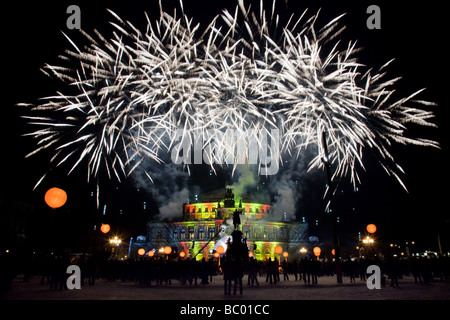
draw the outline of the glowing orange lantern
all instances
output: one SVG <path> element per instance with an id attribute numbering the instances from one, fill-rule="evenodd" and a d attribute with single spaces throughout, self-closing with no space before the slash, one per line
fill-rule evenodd
<path id="1" fill-rule="evenodd" d="M 217 245 L 216 251 L 218 254 L 222 254 L 224 251 L 224 247 L 220 245 L 218 247 Z"/>
<path id="2" fill-rule="evenodd" d="M 100 228 L 101 232 L 105 233 L 105 234 L 109 232 L 110 230 L 110 225 L 108 224 L 103 224 Z"/>
<path id="3" fill-rule="evenodd" d="M 145 254 L 145 249 L 141 248 L 138 250 L 138 255 L 142 256 L 143 255 Z"/>
<path id="4" fill-rule="evenodd" d="M 373 233 L 375 233 L 377 229 L 375 225 L 373 224 L 368 224 L 366 228 L 367 231 L 372 234 Z"/>
<path id="5" fill-rule="evenodd" d="M 150 250 L 148 253 L 149 258 L 150 257 L 153 257 L 154 255 L 155 254 L 153 250 Z"/>
<path id="6" fill-rule="evenodd" d="M 250 252 L 249 254 L 249 258 L 252 258 L 254 256 L 253 252 Z"/>
<path id="7" fill-rule="evenodd" d="M 314 247 L 313 252 L 315 255 L 315 256 L 319 257 L 321 252 L 321 251 L 320 247 Z"/>
<path id="8" fill-rule="evenodd" d="M 170 246 L 166 246 L 165 248 L 164 246 L 164 253 L 168 255 L 169 254 L 172 252 L 172 248 Z"/>
<path id="9" fill-rule="evenodd" d="M 220 257 L 219 253 L 216 252 L 212 255 L 216 258 L 219 258 Z"/>
<path id="10" fill-rule="evenodd" d="M 283 255 L 283 257 L 287 258 L 289 254 L 287 253 L 289 252 L 284 252 Z"/>
<path id="11" fill-rule="evenodd" d="M 65 191 L 59 188 L 54 187 L 48 190 L 45 195 L 44 198 L 45 201 L 48 206 L 54 209 L 61 207 L 66 203 L 67 199 L 67 195 Z"/>
<path id="12" fill-rule="evenodd" d="M 276 246 L 274 250 L 274 251 L 276 254 L 280 254 L 284 251 L 283 250 L 281 246 Z"/>
<path id="13" fill-rule="evenodd" d="M 186 254 L 185 253 L 183 250 L 182 252 L 180 252 L 179 256 L 182 258 L 184 258 Z"/>
<path id="14" fill-rule="evenodd" d="M 335 249 L 332 249 L 331 252 L 334 257 L 335 254 Z"/>

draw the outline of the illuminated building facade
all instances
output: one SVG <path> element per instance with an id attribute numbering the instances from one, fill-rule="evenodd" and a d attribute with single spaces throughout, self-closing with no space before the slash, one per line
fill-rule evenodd
<path id="1" fill-rule="evenodd" d="M 240 223 L 239 228 L 246 240 L 249 250 L 257 260 L 279 259 L 279 255 L 274 252 L 275 246 L 281 246 L 290 256 L 297 253 L 299 248 L 306 244 L 307 223 L 280 221 L 273 221 L 273 208 L 270 204 L 255 203 L 246 197 L 239 198 L 239 201 L 235 201 L 232 188 L 228 188 L 202 195 L 200 201 L 182 205 L 182 221 L 174 222 L 163 222 L 149 221 L 147 236 L 130 242 L 130 249 L 129 256 L 133 258 L 137 257 L 137 251 L 140 247 L 145 249 L 146 254 L 150 251 L 157 253 L 162 251 L 165 246 L 170 246 L 174 255 L 184 251 L 185 257 L 194 257 L 198 260 L 210 258 L 218 245 L 223 245 L 226 254 L 227 241 L 234 229 L 233 222 L 233 214 L 237 209 L 240 213 Z"/>

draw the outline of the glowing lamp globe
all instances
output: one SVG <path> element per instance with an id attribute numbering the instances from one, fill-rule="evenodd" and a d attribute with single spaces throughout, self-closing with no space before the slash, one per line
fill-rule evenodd
<path id="1" fill-rule="evenodd" d="M 283 255 L 283 257 L 287 258 L 289 254 L 287 253 L 289 252 L 284 252 Z"/>
<path id="2" fill-rule="evenodd" d="M 154 255 L 155 254 L 153 250 L 150 250 L 148 253 L 149 258 L 150 257 L 153 257 Z"/>
<path id="3" fill-rule="evenodd" d="M 183 252 L 180 252 L 179 256 L 182 258 L 184 258 L 186 254 L 184 253 L 186 252 L 181 251 Z"/>
<path id="4" fill-rule="evenodd" d="M 110 230 L 110 225 L 108 224 L 103 224 L 100 228 L 101 232 L 105 233 L 105 234 L 109 232 Z"/>
<path id="5" fill-rule="evenodd" d="M 283 250 L 281 246 L 276 246 L 274 250 L 274 251 L 276 254 L 280 254 L 284 251 Z"/>
<path id="6" fill-rule="evenodd" d="M 139 253 L 137 254 L 141 256 L 145 254 L 145 250 L 146 249 L 140 248 L 137 253 Z"/>
<path id="7" fill-rule="evenodd" d="M 253 258 L 254 255 L 253 252 L 250 252 L 249 254 L 249 258 Z"/>
<path id="8" fill-rule="evenodd" d="M 216 252 L 212 255 L 216 258 L 219 258 L 220 254 L 219 256 L 219 253 Z"/>
<path id="9" fill-rule="evenodd" d="M 334 257 L 335 254 L 335 249 L 332 249 L 331 252 Z"/>
<path id="10" fill-rule="evenodd" d="M 164 247 L 164 253 L 168 255 L 169 254 L 172 252 L 172 248 L 168 246 Z"/>
<path id="11" fill-rule="evenodd" d="M 216 251 L 218 254 L 222 254 L 224 251 L 224 247 L 220 245 L 218 247 L 217 245 Z"/>
<path id="12" fill-rule="evenodd" d="M 314 247 L 313 252 L 317 257 L 320 256 L 321 251 L 320 247 Z"/>
<path id="13" fill-rule="evenodd" d="M 373 233 L 375 233 L 377 229 L 375 225 L 373 224 L 368 224 L 366 228 L 367 231 L 372 234 Z"/>
<path id="14" fill-rule="evenodd" d="M 48 190 L 45 195 L 44 198 L 45 201 L 48 206 L 54 209 L 62 207 L 66 202 L 67 200 L 67 195 L 65 191 L 59 188 L 54 187 Z"/>

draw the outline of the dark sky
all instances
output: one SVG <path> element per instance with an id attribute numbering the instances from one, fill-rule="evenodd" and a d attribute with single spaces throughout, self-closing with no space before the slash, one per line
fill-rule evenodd
<path id="1" fill-rule="evenodd" d="M 442 2 L 430 1 L 417 5 L 407 1 L 290 1 L 287 10 L 301 14 L 306 7 L 311 14 L 322 8 L 320 18 L 323 24 L 343 13 L 348 13 L 340 22 L 348 27 L 342 36 L 342 43 L 355 39 L 364 50 L 358 54 L 361 63 L 377 68 L 392 58 L 397 59 L 388 70 L 391 77 L 403 76 L 396 88 L 401 97 L 424 87 L 428 89 L 419 97 L 439 104 L 434 109 L 438 129 L 413 128 L 412 133 L 436 140 L 441 144 L 441 150 L 394 145 L 393 153 L 407 174 L 403 177 L 409 191 L 405 192 L 395 180 L 387 176 L 370 154 L 365 154 L 366 172 L 360 172 L 362 183 L 355 194 L 347 181 L 340 184 L 336 199 L 338 213 L 341 217 L 340 227 L 344 238 L 351 238 L 368 223 L 375 223 L 379 228 L 378 236 L 387 239 L 415 240 L 425 247 L 437 250 L 437 233 L 441 236 L 448 249 L 449 212 L 447 207 L 449 174 L 448 170 L 448 110 L 445 96 L 448 71 L 446 42 L 447 36 L 446 17 Z M 145 222 L 156 207 L 149 194 L 128 181 L 121 184 L 106 181 L 101 184 L 102 196 L 101 207 L 97 209 L 91 192 L 95 191 L 95 183 L 87 183 L 84 171 L 68 177 L 63 169 L 53 170 L 45 181 L 33 192 L 34 185 L 47 170 L 50 156 L 47 152 L 24 160 L 25 155 L 34 149 L 33 140 L 20 136 L 27 132 L 26 122 L 19 117 L 25 110 L 14 105 L 21 102 L 36 103 L 38 98 L 54 94 L 59 85 L 57 81 L 45 77 L 39 70 L 46 63 L 56 63 L 58 55 L 71 46 L 61 31 L 76 39 L 76 31 L 66 29 L 66 7 L 77 3 L 81 9 L 81 27 L 90 34 L 94 27 L 107 34 L 111 29 L 108 23 L 112 18 L 105 8 L 110 8 L 122 17 L 144 27 L 145 19 L 143 12 L 158 16 L 158 1 L 115 1 L 42 2 L 12 2 L 2 18 L 3 95 L 2 140 L 2 215 L 6 212 L 18 201 L 29 203 L 35 208 L 33 220 L 35 237 L 47 231 L 50 212 L 43 202 L 43 195 L 48 188 L 58 184 L 69 193 L 69 202 L 59 213 L 65 217 L 52 222 L 74 230 L 91 228 L 93 224 L 107 220 L 128 237 L 145 233 Z M 325 172 L 317 172 L 302 182 L 302 196 L 298 204 L 298 217 L 307 216 L 310 222 L 318 219 L 325 221 L 322 197 L 326 180 Z M 186 1 L 184 5 L 185 13 L 200 22 L 209 21 L 225 7 L 234 9 L 235 1 Z M 223 184 L 223 177 L 211 179 L 206 168 L 195 168 L 190 184 L 200 185 L 203 190 L 210 190 Z M 368 30 L 366 26 L 366 7 L 375 3 L 381 7 L 381 30 Z M 163 1 L 163 6 L 168 12 L 179 1 Z M 101 214 L 106 203 L 107 217 Z M 149 203 L 145 211 L 141 203 L 145 201 Z M 329 231 L 324 223 L 323 236 Z"/>

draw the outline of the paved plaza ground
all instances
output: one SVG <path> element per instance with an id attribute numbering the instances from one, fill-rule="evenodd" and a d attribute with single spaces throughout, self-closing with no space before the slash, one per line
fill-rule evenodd
<path id="1" fill-rule="evenodd" d="M 292 276 L 290 281 L 283 281 L 281 276 L 281 281 L 275 285 L 267 283 L 263 277 L 258 278 L 260 286 L 256 287 L 247 286 L 247 275 L 243 280 L 243 294 L 239 296 L 239 289 L 236 295 L 225 295 L 223 288 L 223 276 L 214 276 L 211 283 L 204 285 L 199 282 L 197 286 L 182 285 L 175 280 L 171 284 L 156 286 L 145 287 L 130 281 L 126 282 L 98 279 L 93 286 L 85 285 L 78 290 L 50 290 L 48 284 L 40 284 L 40 277 L 34 276 L 26 283 L 20 275 L 13 280 L 12 289 L 6 294 L 6 300 L 238 300 L 372 300 L 450 300 L 450 281 L 434 281 L 428 284 L 415 284 L 412 277 L 406 276 L 399 280 L 399 287 L 391 287 L 388 283 L 380 289 L 368 289 L 365 282 L 357 279 L 355 283 L 350 283 L 349 278 L 344 276 L 342 284 L 336 284 L 336 277 L 323 276 L 318 278 L 318 285 L 306 285 L 301 281 L 294 281 Z"/>

